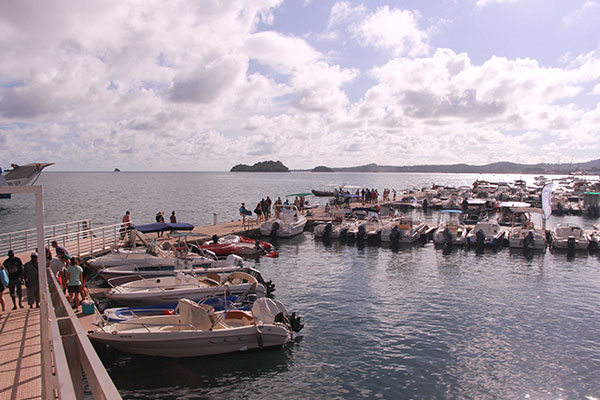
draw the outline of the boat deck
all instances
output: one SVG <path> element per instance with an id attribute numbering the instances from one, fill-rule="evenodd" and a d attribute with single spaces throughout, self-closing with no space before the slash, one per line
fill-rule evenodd
<path id="1" fill-rule="evenodd" d="M 12 310 L 12 303 L 7 288 L 3 294 L 6 310 L 0 314 L 0 399 L 41 399 L 42 397 L 40 325 L 40 308 L 30 309 L 27 303 L 25 293 L 23 297 L 23 309 Z"/>

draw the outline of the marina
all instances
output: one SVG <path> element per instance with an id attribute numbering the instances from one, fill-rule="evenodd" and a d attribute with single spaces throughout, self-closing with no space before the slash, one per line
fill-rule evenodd
<path id="1" fill-rule="evenodd" d="M 594 252 L 578 250 L 572 257 L 565 251 L 552 250 L 526 252 L 506 246 L 493 246 L 479 253 L 473 246 L 455 246 L 447 251 L 434 246 L 431 241 L 439 210 L 418 211 L 419 218 L 429 227 L 418 236 L 428 238 L 412 245 L 395 246 L 385 240 L 380 242 L 338 239 L 325 240 L 312 236 L 316 226 L 334 222 L 336 209 L 333 205 L 327 213 L 322 207 L 307 210 L 307 231 L 290 239 L 259 235 L 259 224 L 245 225 L 238 220 L 223 223 L 211 224 L 195 226 L 193 232 L 210 242 L 216 233 L 222 237 L 233 234 L 245 235 L 272 242 L 279 257 L 245 258 L 245 266 L 259 269 L 265 278 L 275 283 L 274 298 L 302 316 L 305 327 L 290 344 L 279 350 L 244 355 L 210 356 L 211 362 L 216 368 L 211 372 L 203 368 L 198 369 L 193 357 L 187 361 L 177 360 L 178 366 L 189 372 L 193 365 L 195 383 L 174 388 L 179 379 L 166 372 L 158 359 L 123 355 L 113 350 L 95 347 L 124 399 L 151 389 L 162 398 L 177 398 L 219 392 L 221 377 L 227 377 L 233 362 L 247 369 L 239 375 L 242 379 L 249 374 L 259 381 L 269 376 L 285 388 L 290 377 L 317 382 L 315 375 L 303 375 L 314 369 L 314 356 L 333 344 L 342 345 L 335 326 L 342 325 L 352 346 L 343 346 L 345 353 L 333 353 L 327 357 L 341 357 L 351 362 L 347 373 L 339 373 L 325 367 L 322 371 L 340 381 L 339 388 L 321 386 L 305 389 L 314 395 L 329 396 L 335 393 L 356 393 L 360 390 L 368 390 L 373 394 L 390 395 L 385 388 L 379 388 L 378 379 L 390 379 L 392 375 L 380 374 L 373 384 L 359 383 L 368 365 L 385 365 L 394 372 L 395 379 L 408 379 L 414 372 L 407 375 L 398 372 L 405 368 L 423 368 L 422 359 L 412 352 L 411 348 L 429 353 L 441 344 L 452 342 L 460 337 L 475 339 L 463 329 L 481 330 L 466 321 L 481 322 L 478 308 L 468 307 L 460 312 L 466 320 L 450 319 L 443 314 L 451 310 L 456 313 L 455 304 L 467 304 L 475 300 L 472 291 L 485 299 L 487 309 L 495 314 L 505 312 L 518 301 L 527 307 L 512 309 L 502 320 L 517 330 L 530 307 L 533 313 L 537 309 L 522 291 L 535 282 L 535 277 L 540 273 L 556 285 L 558 299 L 584 285 L 586 296 L 597 296 L 597 287 L 589 283 L 597 281 L 598 256 Z M 369 337 L 383 346 L 380 355 L 376 352 L 362 361 L 353 348 L 363 346 L 359 331 L 349 328 L 347 320 L 351 315 L 361 321 L 358 326 L 366 327 L 366 322 L 377 329 Z M 438 390 L 464 390 L 473 395 L 478 392 L 473 386 L 447 382 L 443 377 L 439 389 L 427 389 L 416 381 L 404 388 L 405 393 L 429 393 L 434 397 Z M 579 216 L 551 217 L 548 226 L 548 233 L 558 224 L 571 226 L 576 222 L 586 228 L 582 230 L 592 232 L 596 219 L 585 219 Z M 108 289 L 97 276 L 88 286 L 100 310 L 110 305 L 105 296 Z M 509 360 L 498 364 L 494 340 L 478 344 L 483 355 L 491 352 L 489 362 L 504 370 L 505 366 L 518 367 Z M 83 219 L 90 228 L 84 239 L 90 240 L 91 233 L 100 242 L 99 232 L 118 231 L 119 224 L 100 226 L 91 219 Z M 587 337 L 596 323 L 586 317 L 589 311 L 575 303 L 575 308 L 582 322 L 592 329 L 577 330 L 579 339 Z M 84 332 L 95 330 L 96 314 L 86 315 L 81 311 L 76 314 Z M 558 355 L 573 345 L 573 339 L 552 331 L 546 332 L 561 342 L 554 354 Z M 383 312 L 394 311 L 404 315 L 402 325 L 372 313 L 374 305 Z M 148 233 L 149 238 L 166 248 L 165 243 L 176 244 L 181 238 L 176 235 L 157 237 L 157 233 Z M 572 313 L 555 302 L 555 295 L 545 294 L 546 301 L 566 313 L 561 317 L 553 311 L 549 320 L 561 320 Z M 589 385 L 578 386 L 577 393 L 590 392 L 595 375 L 584 370 L 578 373 Z M 431 341 L 410 332 L 419 325 L 420 320 L 437 339 Z M 450 371 L 444 367 L 450 361 L 441 356 L 435 368 L 430 363 L 428 369 L 444 376 Z M 63 243 L 70 252 L 87 251 L 81 239 Z M 149 379 L 131 376 L 140 367 L 143 371 L 163 374 Z M 524 379 L 527 393 L 537 393 L 542 384 Z M 256 374 L 250 364 L 261 360 L 267 375 Z M 319 279 L 307 285 L 302 277 L 305 273 L 317 274 Z M 379 201 L 382 218 L 394 201 Z M 537 340 L 523 332 L 518 337 L 537 347 Z M 501 288 L 519 299 L 506 302 L 504 295 L 496 291 Z M 517 393 L 492 384 L 493 392 L 502 394 Z M 306 358 L 301 369 L 291 368 L 286 364 Z M 324 319 L 323 307 L 336 315 L 335 320 Z M 31 326 L 25 337 L 36 337 L 35 326 Z M 6 313 L 12 317 L 26 313 L 24 309 Z M 547 363 L 536 367 L 540 373 L 549 367 Z M 403 350 L 404 345 L 394 349 L 406 340 L 413 344 Z M 24 261 L 28 259 L 28 250 L 19 254 Z M 351 284 L 347 277 L 348 273 L 358 279 Z M 234 396 L 241 393 L 237 388 L 227 392 Z M 445 280 L 453 282 L 452 286 L 438 285 Z M 358 299 L 349 295 L 348 290 L 360 294 Z M 518 372 L 513 372 L 513 378 L 523 379 Z M 480 292 L 486 287 L 493 291 L 488 294 Z M 369 299 L 373 306 L 363 303 L 362 298 Z M 394 351 L 400 351 L 400 359 L 393 357 Z M 356 286 L 359 281 L 373 287 Z M 12 375 L 13 386 L 18 379 L 17 375 Z M 138 385 L 143 381 L 147 385 L 145 390 Z M 505 345 L 511 346 L 512 340 L 506 339 Z M 364 307 L 371 312 L 367 314 L 360 310 Z M 362 201 L 354 205 L 363 209 Z M 70 224 L 59 224 L 51 229 L 60 230 L 58 226 Z M 489 322 L 481 326 L 491 329 Z M 396 329 L 406 332 L 398 336 Z M 459 347 L 451 352 L 467 350 Z M 6 305 L 11 304 L 5 293 Z M 555 279 L 567 279 L 559 284 Z M 409 289 L 410 282 L 417 287 Z M 573 360 L 581 361 L 579 354 Z M 81 229 L 78 234 L 83 237 L 84 233 Z M 393 383 L 389 390 L 396 390 Z M 406 223 L 399 219 L 400 226 Z"/>

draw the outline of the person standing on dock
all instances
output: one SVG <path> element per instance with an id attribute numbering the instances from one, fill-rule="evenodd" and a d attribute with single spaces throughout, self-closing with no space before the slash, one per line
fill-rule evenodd
<path id="1" fill-rule="evenodd" d="M 79 307 L 81 286 L 83 281 L 83 271 L 82 267 L 77 264 L 75 259 L 68 267 L 66 273 L 67 288 L 69 296 L 69 301 L 72 302 L 74 301 L 74 306 L 75 312 L 79 312 Z"/>
<path id="2" fill-rule="evenodd" d="M 164 223 L 164 214 L 162 211 L 158 211 L 158 212 L 156 215 L 155 219 L 157 223 Z M 163 236 L 163 232 L 157 232 L 157 237 L 161 237 Z"/>
<path id="3" fill-rule="evenodd" d="M 39 308 L 40 296 L 39 291 L 38 268 L 38 257 L 37 253 L 31 253 L 31 260 L 26 263 L 23 268 L 23 273 L 27 294 L 27 301 L 30 308 L 32 308 L 35 301 L 36 308 Z"/>
<path id="4" fill-rule="evenodd" d="M 126 211 L 125 215 L 122 218 L 122 227 L 120 233 L 120 237 L 122 241 L 126 236 L 130 235 L 129 234 L 129 232 L 131 225 L 131 220 L 130 211 Z"/>
<path id="5" fill-rule="evenodd" d="M 170 223 L 177 223 L 177 219 L 175 213 L 175 211 L 172 211 L 172 213 L 170 217 Z"/>
<path id="6" fill-rule="evenodd" d="M 22 302 L 22 291 L 23 269 L 23 264 L 20 258 L 16 257 L 13 251 L 9 249 L 8 253 L 8 257 L 3 263 L 4 268 L 8 271 L 9 284 L 8 285 L 10 294 L 13 304 L 12 310 L 17 310 L 16 299 L 17 294 L 19 301 L 19 307 L 23 309 Z"/>

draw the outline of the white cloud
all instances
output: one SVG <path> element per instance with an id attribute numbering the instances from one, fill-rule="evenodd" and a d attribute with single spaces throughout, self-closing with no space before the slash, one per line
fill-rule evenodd
<path id="1" fill-rule="evenodd" d="M 483 7 L 492 4 L 514 3 L 521 1 L 522 0 L 477 0 L 476 5 L 478 7 Z"/>
<path id="2" fill-rule="evenodd" d="M 362 44 L 368 46 L 372 46 L 390 51 L 395 55 L 401 55 L 406 54 L 412 56 L 422 55 L 428 53 L 427 35 L 424 31 L 420 30 L 418 24 L 419 14 L 408 10 L 390 9 L 387 5 L 378 10 L 356 26 L 351 29 Z"/>
<path id="3" fill-rule="evenodd" d="M 589 21 L 595 21 L 596 24 L 598 20 L 598 16 L 600 16 L 600 2 L 593 0 L 585 0 L 579 7 L 563 17 L 562 23 L 565 25 L 579 25 L 583 23 L 587 23 Z"/>

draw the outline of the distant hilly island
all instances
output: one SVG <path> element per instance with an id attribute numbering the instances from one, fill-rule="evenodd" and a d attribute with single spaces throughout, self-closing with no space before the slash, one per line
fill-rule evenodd
<path id="1" fill-rule="evenodd" d="M 436 173 L 495 173 L 518 174 L 567 174 L 577 172 L 582 172 L 590 174 L 596 174 L 600 173 L 600 158 L 589 162 L 556 164 L 545 163 L 531 164 L 524 164 L 509 162 L 499 162 L 482 165 L 457 164 L 445 165 L 441 164 L 402 166 L 380 165 L 374 163 L 353 167 L 329 167 L 321 165 L 310 170 L 294 170 L 298 171 L 327 172 L 409 172 Z M 232 172 L 289 172 L 290 170 L 280 161 L 263 161 L 250 166 L 242 164 L 238 164 L 231 169 Z"/>

